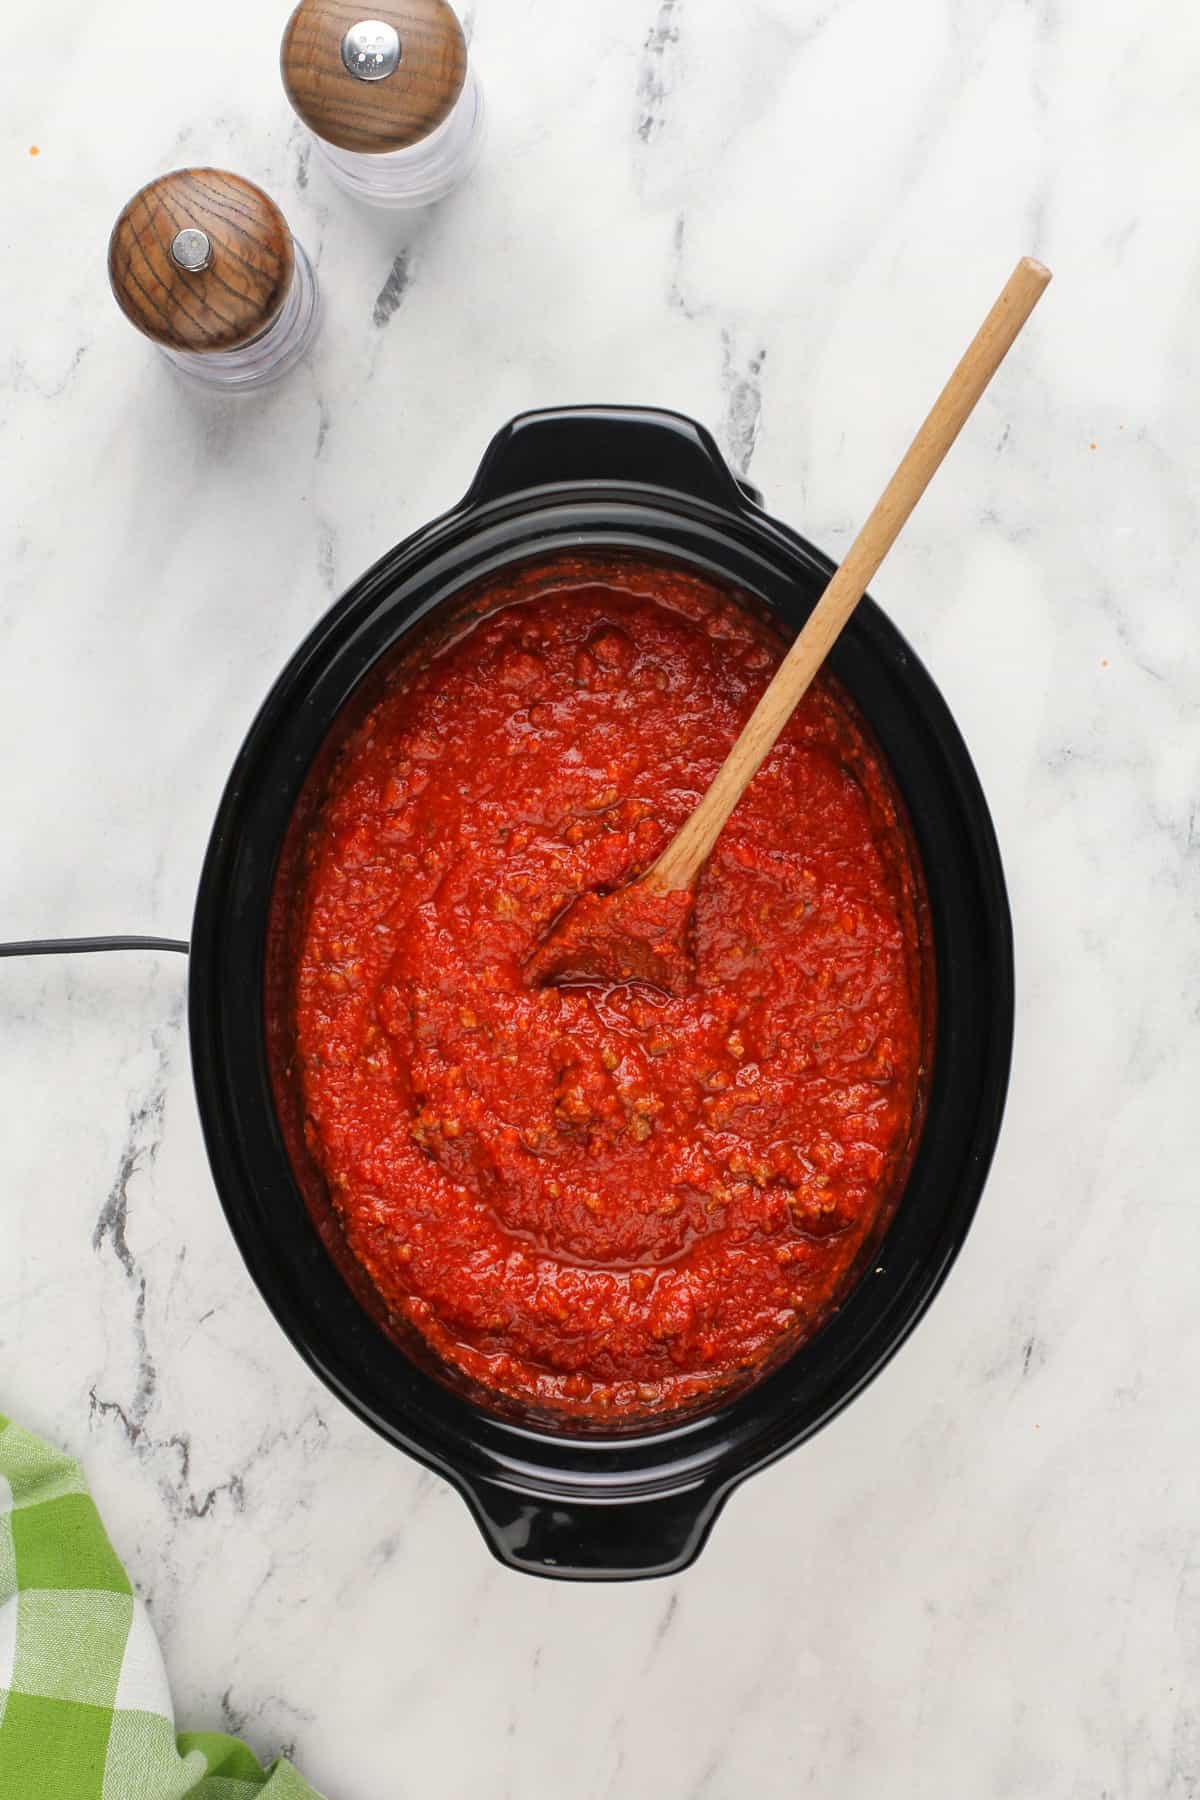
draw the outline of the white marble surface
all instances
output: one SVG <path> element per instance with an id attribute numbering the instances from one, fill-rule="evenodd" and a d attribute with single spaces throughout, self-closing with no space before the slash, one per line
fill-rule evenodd
<path id="1" fill-rule="evenodd" d="M 152 0 L 45 0 L 0 22 L 3 277 L 0 281 L 0 936 L 131 928 L 185 935 L 207 828 L 229 763 L 261 694 L 305 628 L 374 557 L 460 494 L 492 429 L 521 407 L 578 399 L 662 402 L 706 419 L 783 515 L 837 554 L 1015 255 L 1029 249 L 1054 265 L 1055 287 L 874 591 L 926 657 L 966 730 L 993 805 L 1011 878 L 1021 971 L 1018 1043 L 1008 1123 L 977 1226 L 946 1290 L 908 1348 L 833 1428 L 734 1496 L 697 1568 L 668 1584 L 570 1589 L 512 1576 L 491 1562 L 459 1498 L 363 1429 L 306 1373 L 244 1275 L 210 1186 L 189 1083 L 182 963 L 135 958 L 0 965 L 0 1406 L 78 1453 L 161 1632 L 182 1723 L 234 1725 L 266 1756 L 285 1744 L 332 1800 L 598 1800 L 606 1794 L 995 1800 L 1026 1795 L 1184 1800 L 1200 1788 L 1200 1482 L 1197 1471 L 1200 1047 L 1200 278 L 1194 184 L 1200 160 L 1200 14 L 1182 0 L 751 0 L 741 8 L 711 0 L 480 0 L 470 21 L 493 122 L 488 158 L 467 191 L 415 226 L 356 211 L 311 163 L 275 79 L 281 8 L 212 0 L 195 16 Z M 177 383 L 107 298 L 103 252 L 110 221 L 141 181 L 184 160 L 226 163 L 271 187 L 321 266 L 327 329 L 309 365 L 264 399 L 207 400 Z"/>

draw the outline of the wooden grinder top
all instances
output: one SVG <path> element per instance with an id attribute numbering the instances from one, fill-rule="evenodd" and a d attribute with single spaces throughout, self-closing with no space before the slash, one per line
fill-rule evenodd
<path id="1" fill-rule="evenodd" d="M 463 90 L 467 68 L 466 44 L 459 21 L 446 0 L 384 0 L 303 0 L 286 27 L 281 52 L 282 81 L 295 111 L 316 135 L 337 148 L 363 154 L 380 154 L 408 148 L 424 139 L 448 117 Z"/>
<path id="2" fill-rule="evenodd" d="M 290 291 L 294 270 L 294 245 L 288 225 L 275 203 L 255 185 L 238 176 L 218 170 L 202 168 L 172 172 L 146 185 L 125 207 L 114 228 L 109 245 L 109 278 L 118 303 L 133 325 L 156 342 L 173 350 L 199 353 L 234 350 L 258 336 L 275 321 Z"/>

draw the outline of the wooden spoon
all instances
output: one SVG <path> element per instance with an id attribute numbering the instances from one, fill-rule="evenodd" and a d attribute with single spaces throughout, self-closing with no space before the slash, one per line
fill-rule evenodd
<path id="1" fill-rule="evenodd" d="M 583 894 L 568 907 L 527 961 L 525 972 L 529 984 L 618 983 L 639 978 L 677 995 L 688 990 L 693 969 L 687 941 L 697 879 L 734 807 L 763 763 L 1050 280 L 1050 270 L 1029 257 L 1022 258 L 930 412 L 881 497 L 757 705 L 703 799 L 649 870 L 633 883 L 608 895 Z"/>

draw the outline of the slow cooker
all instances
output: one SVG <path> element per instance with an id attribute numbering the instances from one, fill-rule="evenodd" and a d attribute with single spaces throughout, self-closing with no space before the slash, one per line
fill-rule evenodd
<path id="1" fill-rule="evenodd" d="M 801 1444 L 853 1398 L 902 1344 L 938 1291 L 971 1225 L 1001 1124 L 1014 1030 L 1011 928 L 1000 857 L 984 796 L 959 730 L 929 674 L 881 609 L 865 599 L 832 655 L 831 666 L 871 726 L 903 797 L 926 876 L 937 991 L 937 1029 L 924 1130 L 907 1182 L 876 1257 L 845 1302 L 813 1338 L 747 1388 L 694 1415 L 611 1430 L 522 1414 L 462 1390 L 396 1331 L 343 1241 L 336 1214 L 303 1150 L 301 1124 L 280 1101 L 279 1062 L 287 1056 L 286 970 L 272 932 L 272 895 L 320 756 L 375 670 L 470 587 L 531 560 L 582 549 L 668 560 L 752 596 L 794 633 L 824 588 L 834 565 L 763 507 L 760 494 L 731 472 L 705 429 L 676 414 L 632 407 L 581 407 L 523 414 L 497 433 L 464 500 L 386 555 L 317 624 L 274 684 L 239 753 L 221 802 L 202 872 L 191 942 L 189 997 L 192 1058 L 201 1119 L 218 1194 L 252 1277 L 294 1347 L 341 1400 L 393 1444 L 443 1476 L 463 1495 L 492 1553 L 512 1568 L 547 1577 L 614 1580 L 673 1574 L 695 1559 L 730 1494 L 746 1477 Z"/>

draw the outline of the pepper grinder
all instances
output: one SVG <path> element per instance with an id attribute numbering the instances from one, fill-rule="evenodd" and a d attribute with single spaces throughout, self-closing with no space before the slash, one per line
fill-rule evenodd
<path id="1" fill-rule="evenodd" d="M 275 203 L 256 185 L 229 172 L 203 168 L 173 172 L 147 184 L 126 206 L 115 225 L 109 245 L 108 268 L 113 294 L 125 315 L 183 374 L 219 390 L 251 390 L 276 380 L 292 368 L 311 342 L 319 321 L 319 295 L 312 266 Z"/>
<path id="2" fill-rule="evenodd" d="M 482 91 L 470 66 L 461 25 L 446 0 L 402 0 L 381 7 L 377 18 L 360 17 L 361 0 L 302 0 L 285 29 L 281 54 L 282 81 L 294 110 L 311 131 L 332 178 L 346 191 L 367 203 L 390 208 L 416 208 L 438 201 L 471 172 L 483 147 L 484 115 Z"/>

